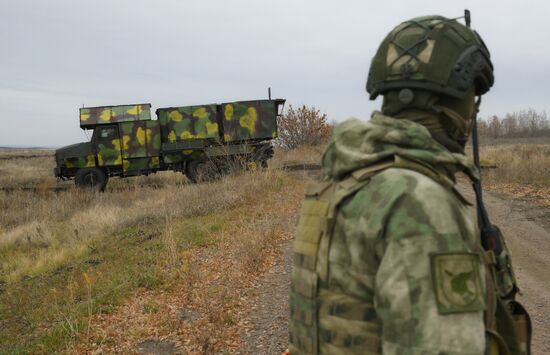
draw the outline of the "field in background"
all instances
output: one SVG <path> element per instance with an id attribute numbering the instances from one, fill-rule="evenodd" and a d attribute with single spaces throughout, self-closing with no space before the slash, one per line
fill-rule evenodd
<path id="1" fill-rule="evenodd" d="M 51 151 L 0 151 L 0 301 L 0 349 L 17 353 L 48 353 L 53 351 L 90 352 L 97 350 L 125 352 L 145 337 L 154 335 L 171 339 L 189 339 L 188 343 L 175 345 L 187 351 L 215 351 L 239 347 L 237 336 L 244 326 L 239 323 L 243 296 L 240 292 L 274 255 L 277 241 L 291 237 L 305 182 L 303 177 L 283 171 L 286 165 L 313 165 L 319 163 L 322 147 L 303 147 L 292 151 L 277 150 L 268 170 L 238 174 L 210 184 L 190 185 L 182 174 L 167 172 L 129 179 L 112 178 L 105 193 L 92 194 L 75 189 L 73 182 L 58 182 L 52 177 L 53 156 Z M 483 170 L 484 184 L 490 188 L 520 196 L 538 197 L 537 201 L 550 205 L 550 144 L 497 142 L 481 146 L 482 160 L 488 168 Z"/>

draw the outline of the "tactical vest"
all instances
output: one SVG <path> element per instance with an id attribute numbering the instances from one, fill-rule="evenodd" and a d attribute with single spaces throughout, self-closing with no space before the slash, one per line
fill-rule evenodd
<path id="1" fill-rule="evenodd" d="M 354 171 L 346 178 L 340 181 L 326 181 L 308 187 L 301 211 L 293 248 L 294 255 L 290 299 L 289 349 L 291 355 L 308 354 L 381 354 L 381 325 L 375 314 L 373 303 L 357 299 L 328 289 L 328 258 L 332 233 L 338 209 L 342 202 L 368 184 L 372 176 L 388 168 L 403 168 L 419 172 L 458 194 L 454 189 L 452 181 L 429 166 L 421 162 L 395 156 L 387 161 Z M 495 268 L 494 254 L 485 251 L 480 247 L 480 253 L 487 268 L 487 286 L 485 320 L 487 343 L 487 354 L 493 355 L 510 354 L 531 354 L 529 349 L 531 330 L 528 314 L 522 306 L 514 300 L 504 300 L 499 286 L 499 278 L 503 278 Z M 515 283 L 512 273 L 508 281 Z"/>
<path id="2" fill-rule="evenodd" d="M 487 289 L 486 300 L 485 323 L 487 343 L 487 354 L 492 355 L 508 354 L 512 355 L 517 354 L 527 355 L 531 354 L 531 343 L 532 329 L 530 316 L 522 304 L 515 300 L 515 295 L 518 290 L 511 263 L 510 253 L 502 237 L 498 231 L 503 243 L 503 250 L 496 256 L 492 250 L 483 250 L 480 245 L 480 253 L 487 269 L 486 278 Z"/>

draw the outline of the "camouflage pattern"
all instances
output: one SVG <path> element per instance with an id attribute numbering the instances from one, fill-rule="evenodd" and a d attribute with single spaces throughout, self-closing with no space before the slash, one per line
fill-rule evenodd
<path id="1" fill-rule="evenodd" d="M 95 156 L 92 154 L 88 154 L 87 156 L 71 157 L 64 158 L 63 162 L 64 162 L 65 166 L 70 169 L 74 168 L 95 167 L 96 165 L 95 160 Z"/>
<path id="2" fill-rule="evenodd" d="M 134 172 L 138 172 L 144 170 L 158 169 L 160 166 L 160 156 L 155 156 L 153 157 L 136 158 L 128 159 L 123 159 L 123 171 L 126 173 Z"/>
<path id="3" fill-rule="evenodd" d="M 372 99 L 391 90 L 410 89 L 420 89 L 461 99 L 473 86 L 476 90 L 476 95 L 482 95 L 488 91 L 494 82 L 493 69 L 489 52 L 479 35 L 469 28 L 454 20 L 439 16 L 425 16 L 412 19 L 401 24 L 394 28 L 381 43 L 371 63 L 366 89 Z M 409 93 L 402 98 L 407 102 L 411 97 Z"/>
<path id="4" fill-rule="evenodd" d="M 204 155 L 201 150 L 186 149 L 176 152 L 163 153 L 163 159 L 164 163 L 169 164 L 182 163 L 180 162 L 197 159 L 201 159 Z"/>
<path id="5" fill-rule="evenodd" d="M 223 136 L 224 142 L 235 142 L 254 139 L 255 140 L 271 139 L 277 137 L 277 126 L 276 117 L 278 104 L 276 100 L 255 100 L 226 103 L 219 105 L 212 104 L 210 105 L 164 108 L 157 109 L 157 114 L 160 122 L 163 142 L 173 143 L 179 141 L 202 139 L 209 139 L 218 140 Z"/>
<path id="6" fill-rule="evenodd" d="M 122 147 L 129 142 L 124 140 L 121 141 L 118 124 L 113 124 L 108 126 L 97 126 L 94 131 L 94 134 L 92 138 L 95 144 L 97 152 L 97 161 L 99 167 L 122 166 Z M 103 132 L 107 132 L 107 131 L 111 132 L 107 137 L 102 137 Z"/>
<path id="7" fill-rule="evenodd" d="M 151 104 L 136 104 L 134 105 L 125 105 L 109 106 L 85 108 L 80 108 L 80 128 L 92 128 L 97 125 L 114 123 L 119 122 L 132 121 L 151 120 L 150 110 Z"/>
<path id="8" fill-rule="evenodd" d="M 122 153 L 124 171 L 141 170 L 160 167 L 160 155 L 161 141 L 159 125 L 158 121 L 150 121 L 123 122 L 119 124 L 121 131 L 120 141 Z"/>
<path id="9" fill-rule="evenodd" d="M 217 115 L 217 107 L 214 103 L 209 105 L 165 108 L 160 108 L 156 111 L 161 127 L 162 137 L 162 141 L 172 143 L 178 141 L 196 139 L 219 139 L 219 131 Z"/>
<path id="10" fill-rule="evenodd" d="M 84 142 L 70 145 L 56 150 L 55 156 L 55 160 L 58 166 L 64 166 L 69 169 L 73 169 L 92 166 L 91 167 L 95 166 L 95 161 L 93 148 L 91 142 Z"/>
<path id="11" fill-rule="evenodd" d="M 433 139 L 425 127 L 404 119 L 398 120 L 375 113 L 369 123 L 353 119 L 339 125 L 323 156 L 323 165 L 327 178 L 326 182 L 309 190 L 302 210 L 294 247 L 295 252 L 291 291 L 290 352 L 295 354 L 413 354 L 422 353 L 483 354 L 485 350 L 485 327 L 483 317 L 486 291 L 485 270 L 479 255 L 478 230 L 469 213 L 469 202 L 454 189 L 454 172 L 463 171 L 475 179 L 478 173 L 464 155 L 451 153 Z"/>
<path id="12" fill-rule="evenodd" d="M 158 121 L 146 121 L 146 140 L 148 155 L 151 156 L 161 156 L 161 141 L 160 126 Z"/>
<path id="13" fill-rule="evenodd" d="M 94 134 L 94 142 L 96 146 L 98 167 L 113 167 L 122 166 L 123 171 L 140 170 L 160 167 L 160 130 L 156 121 L 135 121 L 133 122 L 122 122 L 117 125 L 104 125 L 96 127 Z M 114 135 L 107 137 L 102 137 L 102 132 L 106 130 L 114 130 Z M 89 164 L 92 158 L 88 157 Z"/>
<path id="14" fill-rule="evenodd" d="M 241 155 L 255 153 L 246 143 L 251 140 L 252 146 L 276 137 L 276 119 L 279 105 L 284 104 L 285 99 L 274 100 L 262 100 L 180 107 L 162 108 L 157 110 L 158 120 L 150 120 L 150 104 L 107 106 L 80 109 L 80 124 L 82 129 L 95 129 L 91 142 L 78 144 L 61 148 L 56 151 L 57 166 L 54 170 L 54 175 L 62 178 L 75 176 L 75 172 L 80 168 L 89 167 L 109 167 L 110 175 L 132 175 L 144 170 L 156 170 L 173 168 L 181 169 L 181 163 L 188 161 L 202 159 L 206 156 Z M 224 137 L 224 125 L 227 125 L 227 133 Z M 263 155 L 266 159 L 271 156 Z"/>
<path id="15" fill-rule="evenodd" d="M 224 141 L 228 142 L 255 139 L 271 139 L 277 137 L 277 124 L 276 120 L 277 110 L 277 105 L 276 101 L 268 100 L 258 100 L 254 101 L 245 101 L 229 103 L 225 103 L 221 105 Z"/>

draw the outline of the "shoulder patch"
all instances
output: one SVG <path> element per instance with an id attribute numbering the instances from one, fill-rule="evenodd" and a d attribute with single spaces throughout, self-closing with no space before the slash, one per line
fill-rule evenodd
<path id="1" fill-rule="evenodd" d="M 482 286 L 480 272 L 480 265 L 479 255 L 474 253 L 460 252 L 453 253 L 435 253 L 430 255 L 432 281 L 439 313 L 444 314 L 461 313 L 483 311 L 485 308 L 485 299 Z"/>

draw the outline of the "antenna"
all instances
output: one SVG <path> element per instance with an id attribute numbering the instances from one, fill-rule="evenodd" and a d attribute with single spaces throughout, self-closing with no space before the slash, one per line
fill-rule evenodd
<path id="1" fill-rule="evenodd" d="M 271 99 L 271 89 L 272 88 L 268 87 L 268 97 L 270 101 Z"/>
<path id="2" fill-rule="evenodd" d="M 471 20 L 470 11 L 467 9 L 464 10 L 464 14 L 465 22 L 467 27 L 470 28 Z"/>

